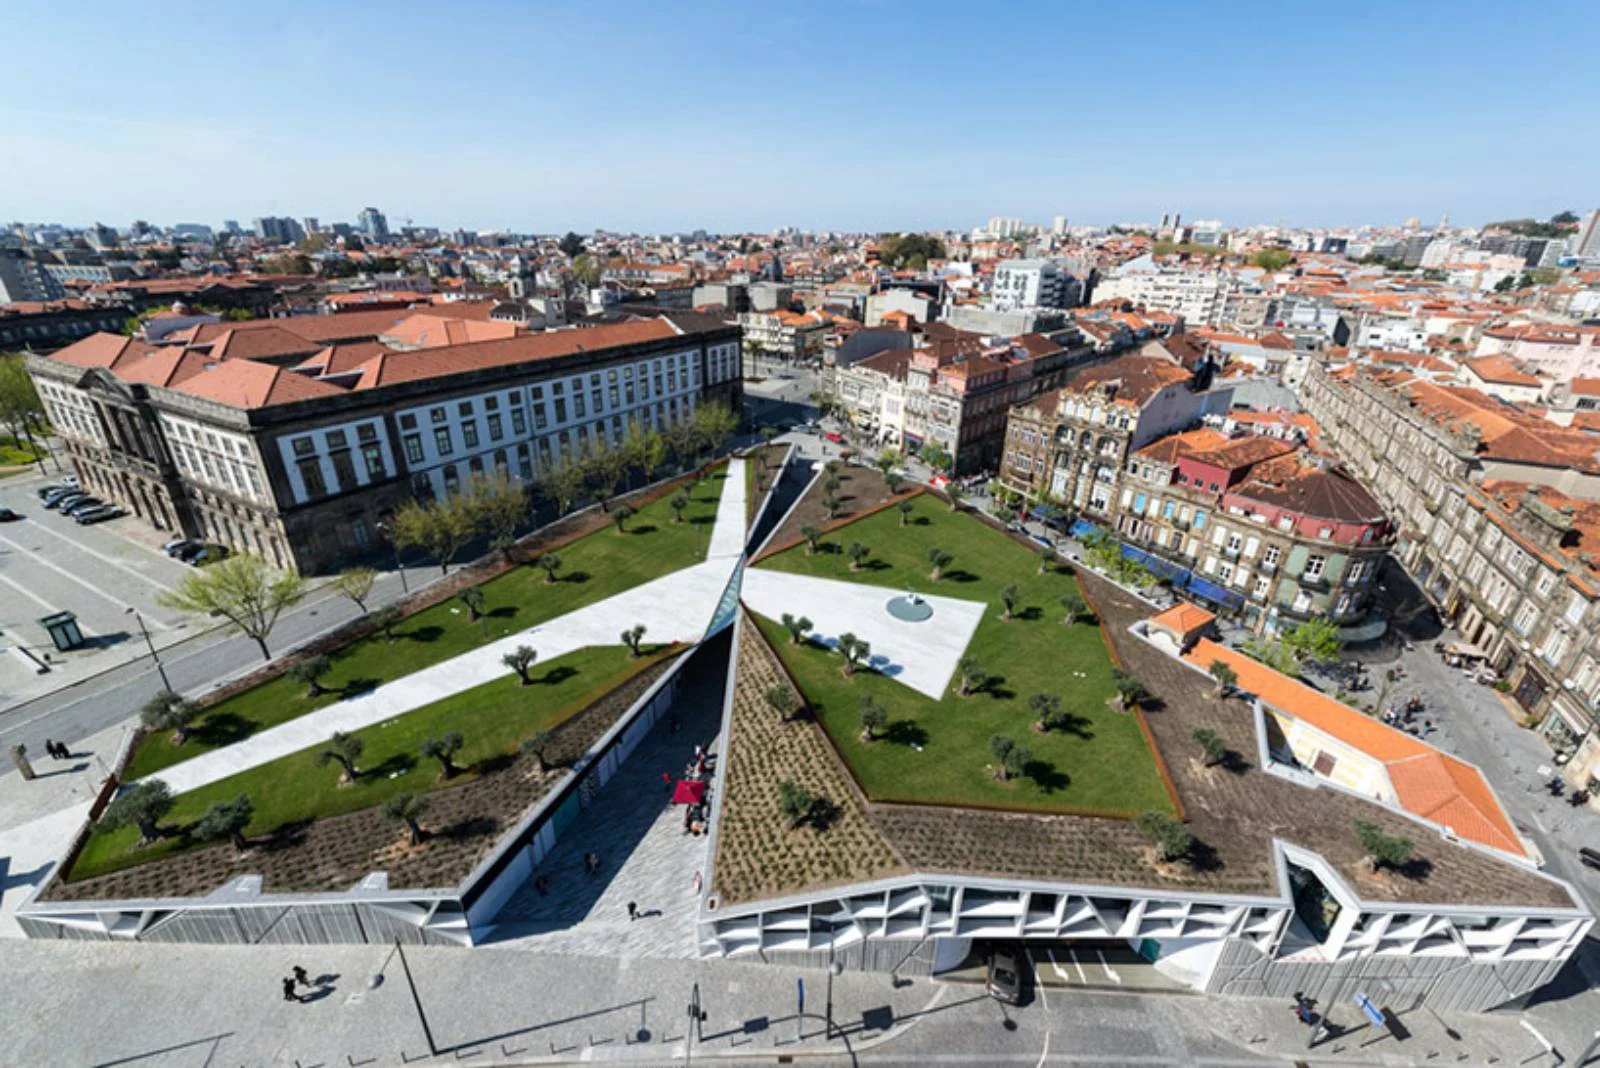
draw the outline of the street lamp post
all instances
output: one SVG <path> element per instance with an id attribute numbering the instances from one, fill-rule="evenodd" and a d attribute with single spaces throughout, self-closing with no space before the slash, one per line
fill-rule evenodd
<path id="1" fill-rule="evenodd" d="M 130 607 L 124 611 L 134 615 L 137 621 L 151 657 L 158 671 L 164 690 L 168 692 L 172 691 L 164 666 L 160 660 L 148 630 L 141 615 L 136 608 Z"/>

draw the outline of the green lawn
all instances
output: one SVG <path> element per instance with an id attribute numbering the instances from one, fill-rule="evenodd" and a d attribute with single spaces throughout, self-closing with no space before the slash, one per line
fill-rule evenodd
<path id="1" fill-rule="evenodd" d="M 21 466 L 33 463 L 38 459 L 35 451 L 30 447 L 25 439 L 19 439 L 8 434 L 0 435 L 0 467 Z"/>
<path id="2" fill-rule="evenodd" d="M 358 731 L 366 746 L 356 766 L 365 774 L 350 786 L 339 787 L 340 767 L 318 764 L 320 746 L 302 750 L 182 795 L 162 826 L 185 827 L 201 816 L 212 803 L 247 794 L 256 808 L 248 835 L 264 835 L 283 825 L 322 818 L 375 806 L 404 791 L 423 792 L 443 786 L 438 762 L 419 755 L 423 741 L 456 730 L 464 736 L 464 745 L 454 761 L 465 770 L 495 757 L 515 753 L 522 739 L 541 729 L 553 729 L 671 651 L 669 646 L 634 661 L 622 645 L 585 648 L 533 668 L 533 686 L 524 688 L 512 674 Z M 202 844 L 179 834 L 136 850 L 137 828 L 94 832 L 69 876 L 75 880 L 124 869 Z M 470 780 L 472 772 L 464 771 L 449 782 L 454 786 Z M 154 744 L 166 746 L 164 735 Z"/>
<path id="3" fill-rule="evenodd" d="M 330 692 L 308 699 L 305 684 L 283 675 L 216 705 L 199 721 L 185 746 L 172 746 L 163 739 L 147 738 L 133 757 L 126 779 L 139 778 L 201 753 L 224 746 L 338 700 L 411 673 L 703 560 L 726 475 L 721 467 L 691 492 L 683 523 L 674 523 L 668 495 L 640 510 L 622 533 L 610 525 L 558 550 L 563 563 L 555 585 L 546 585 L 544 571 L 533 566 L 519 567 L 483 585 L 487 615 L 477 623 L 469 623 L 465 606 L 453 599 L 414 614 L 395 626 L 393 643 L 376 634 L 332 653 L 333 668 L 323 682 Z"/>
<path id="4" fill-rule="evenodd" d="M 1174 811 L 1136 718 L 1107 707 L 1114 690 L 1109 657 L 1097 624 L 1063 625 L 1059 597 L 1078 588 L 1076 578 L 1056 568 L 1040 576 L 1038 556 L 968 515 L 953 514 L 931 495 L 915 498 L 910 526 L 901 526 L 898 510 L 889 509 L 829 533 L 819 554 L 807 556 L 803 544 L 762 562 L 763 568 L 982 601 L 990 605 L 967 650 L 992 680 L 982 691 L 960 698 L 958 674 L 939 702 L 872 671 L 844 677 L 839 656 L 815 645 L 793 646 L 779 624 L 762 618 L 760 624 L 868 794 L 876 800 L 1133 814 L 1148 810 Z M 1003 784 L 992 775 L 989 738 L 1006 734 L 1033 753 L 1024 775 Z M 1027 700 L 1034 693 L 1054 693 L 1075 717 L 1068 730 L 1038 734 Z M 875 742 L 861 741 L 860 702 L 869 693 L 889 711 L 889 725 Z M 940 582 L 930 581 L 927 551 L 933 546 L 954 554 L 954 561 Z M 852 574 L 841 548 L 859 540 L 873 551 L 864 570 Z M 1021 592 L 1016 618 L 1005 621 L 999 593 L 1009 583 Z"/>

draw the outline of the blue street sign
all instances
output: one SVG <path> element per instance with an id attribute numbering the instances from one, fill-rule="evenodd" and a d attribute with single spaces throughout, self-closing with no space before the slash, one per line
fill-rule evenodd
<path id="1" fill-rule="evenodd" d="M 1384 1014 L 1363 991 L 1358 991 L 1354 998 L 1355 1002 L 1369 1021 L 1375 1028 L 1386 1029 L 1386 1018 Z"/>
<path id="2" fill-rule="evenodd" d="M 803 1016 L 804 1012 L 805 994 L 804 978 L 797 977 L 798 1009 L 798 1014 Z"/>

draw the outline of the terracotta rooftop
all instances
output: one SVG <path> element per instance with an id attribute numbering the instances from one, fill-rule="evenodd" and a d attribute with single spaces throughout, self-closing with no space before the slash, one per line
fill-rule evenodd
<path id="1" fill-rule="evenodd" d="M 1140 406 L 1166 387 L 1187 382 L 1192 378 L 1189 371 L 1164 359 L 1128 354 L 1099 366 L 1084 369 L 1070 380 L 1061 392 L 1082 395 L 1100 389 L 1109 391 L 1115 403 Z"/>
<path id="2" fill-rule="evenodd" d="M 1236 688 L 1251 694 L 1280 713 L 1297 719 L 1385 765 L 1400 806 L 1413 814 L 1449 828 L 1460 837 L 1523 857 L 1525 848 L 1481 771 L 1235 651 L 1202 637 L 1183 657 L 1203 670 L 1220 660 L 1237 674 Z"/>

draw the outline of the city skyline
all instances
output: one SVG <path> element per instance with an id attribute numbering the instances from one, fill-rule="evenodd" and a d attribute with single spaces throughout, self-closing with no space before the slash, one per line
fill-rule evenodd
<path id="1" fill-rule="evenodd" d="M 982 15 L 939 5 L 905 26 L 886 10 L 831 5 L 750 28 L 720 4 L 667 14 L 646 10 L 529 14 L 504 7 L 457 26 L 430 19 L 426 57 L 393 56 L 384 49 L 422 10 L 333 12 L 284 4 L 273 21 L 247 29 L 204 7 L 176 8 L 160 21 L 95 4 L 16 13 L 0 154 L 44 162 L 8 175 L 4 215 L 38 221 L 125 226 L 135 218 L 211 224 L 269 214 L 352 220 L 363 205 L 382 206 L 397 229 L 408 219 L 447 230 L 689 232 L 968 229 L 997 214 L 1046 223 L 1056 214 L 1095 225 L 1155 218 L 1167 210 L 1235 225 L 1350 226 L 1449 216 L 1459 225 L 1588 209 L 1600 184 L 1600 150 L 1575 134 L 1565 116 L 1582 113 L 1598 91 L 1569 77 L 1600 19 L 1575 5 L 1545 21 L 1508 25 L 1487 5 L 1397 16 L 1377 11 L 1267 19 L 1248 7 L 1219 14 L 1151 4 L 1140 15 L 1023 5 Z M 55 43 L 104 39 L 150 61 L 61 67 Z M 1482 86 L 1473 62 L 1492 53 L 1539 56 L 1506 85 Z M 1302 66 L 1280 58 L 1310 45 L 1322 59 Z M 460 56 L 473 75 L 451 76 L 438 56 Z M 1557 151 L 1559 175 L 1523 166 Z M 1004 35 L 999 52 L 966 52 Z"/>

